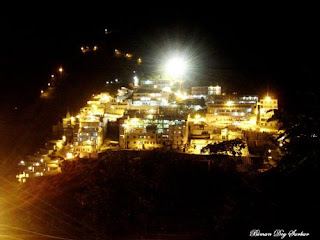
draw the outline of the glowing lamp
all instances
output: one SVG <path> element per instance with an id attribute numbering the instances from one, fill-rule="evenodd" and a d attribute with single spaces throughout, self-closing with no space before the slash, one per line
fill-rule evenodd
<path id="1" fill-rule="evenodd" d="M 265 101 L 271 101 L 271 99 L 268 95 L 266 98 L 265 96 Z"/>
<path id="2" fill-rule="evenodd" d="M 165 70 L 167 74 L 173 77 L 181 77 L 185 72 L 187 68 L 187 65 L 185 60 L 179 57 L 175 57 L 171 59 L 166 63 Z"/>

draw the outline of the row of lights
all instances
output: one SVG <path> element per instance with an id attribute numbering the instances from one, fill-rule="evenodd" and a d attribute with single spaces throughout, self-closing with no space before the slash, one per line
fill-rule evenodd
<path id="1" fill-rule="evenodd" d="M 80 47 L 82 53 L 84 53 L 92 51 L 97 51 L 98 50 L 98 46 L 94 45 L 96 46 L 91 47 L 93 48 L 91 50 L 89 46 L 84 46 L 86 47 L 82 46 L 81 45 L 81 49 Z"/>
<path id="2" fill-rule="evenodd" d="M 64 70 L 61 66 L 60 68 L 59 66 L 58 71 L 61 76 L 62 74 L 64 71 Z M 51 74 L 51 80 L 55 80 L 55 75 L 53 74 Z M 40 91 L 42 95 L 43 93 L 44 95 L 45 91 L 43 89 Z M 51 85 L 51 84 L 49 81 L 47 85 L 48 85 L 49 88 Z"/>
<path id="3" fill-rule="evenodd" d="M 107 85 L 115 83 L 119 83 L 119 81 L 120 80 L 116 79 L 113 81 L 106 81 L 106 83 Z"/>
<path id="4" fill-rule="evenodd" d="M 131 58 L 132 60 L 133 54 L 129 53 L 124 54 L 117 49 L 115 49 L 115 56 L 118 57 L 124 57 L 130 60 Z M 141 64 L 142 63 L 142 59 L 140 58 L 138 58 L 137 61 L 138 64 Z"/>

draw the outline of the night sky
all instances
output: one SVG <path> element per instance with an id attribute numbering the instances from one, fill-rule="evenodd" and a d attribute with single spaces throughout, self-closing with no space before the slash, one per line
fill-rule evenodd
<path id="1" fill-rule="evenodd" d="M 9 16 L 1 22 L 2 32 L 0 57 L 2 85 L 10 90 L 15 89 L 20 82 L 25 88 L 25 78 L 35 80 L 27 82 L 31 89 L 38 84 L 38 80 L 49 74 L 53 67 L 61 62 L 66 62 L 75 55 L 82 44 L 95 44 L 105 41 L 104 28 L 113 31 L 108 37 L 108 44 L 140 54 L 145 59 L 151 58 L 149 64 L 154 64 L 158 47 L 172 47 L 176 45 L 196 50 L 195 57 L 200 60 L 200 75 L 208 77 L 213 71 L 222 69 L 240 73 L 243 78 L 237 87 L 261 84 L 261 87 L 280 88 L 288 87 L 289 82 L 291 90 L 302 89 L 310 90 L 316 78 L 314 58 L 316 27 L 312 13 L 308 16 L 289 11 L 285 12 L 278 11 L 262 13 L 258 11 L 250 15 L 245 12 L 241 14 L 217 14 L 217 10 L 206 11 L 188 10 L 162 12 L 155 10 L 150 13 L 146 10 L 137 12 L 133 10 L 124 11 L 116 8 L 113 12 L 107 11 L 103 14 L 87 11 L 69 15 L 65 12 L 61 15 L 55 11 L 36 13 Z"/>

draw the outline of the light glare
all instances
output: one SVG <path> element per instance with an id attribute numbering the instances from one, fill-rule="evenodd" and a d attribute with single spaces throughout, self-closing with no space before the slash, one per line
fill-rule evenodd
<path id="1" fill-rule="evenodd" d="M 168 61 L 166 65 L 166 69 L 165 69 L 168 74 L 173 77 L 179 77 L 183 75 L 185 73 L 186 69 L 186 63 L 182 58 L 176 57 Z"/>

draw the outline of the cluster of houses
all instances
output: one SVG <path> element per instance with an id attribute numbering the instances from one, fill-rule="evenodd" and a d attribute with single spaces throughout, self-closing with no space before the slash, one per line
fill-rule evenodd
<path id="1" fill-rule="evenodd" d="M 114 96 L 105 92 L 94 94 L 85 107 L 81 108 L 78 114 L 73 116 L 68 112 L 65 118 L 53 128 L 55 135 L 60 137 L 60 140 L 48 142 L 39 152 L 21 161 L 22 168 L 21 173 L 16 177 L 23 183 L 28 177 L 37 176 L 43 176 L 61 171 L 58 163 L 66 159 L 89 158 L 98 158 L 99 154 L 103 150 L 108 138 L 108 126 L 116 126 L 118 131 L 117 139 L 113 139 L 119 149 L 144 150 L 163 148 L 191 154 L 201 154 L 201 149 L 211 143 L 216 143 L 239 138 L 245 140 L 244 132 L 248 130 L 262 132 L 277 132 L 278 128 L 277 122 L 270 120 L 278 106 L 278 100 L 269 95 L 261 98 L 255 95 L 249 95 L 227 94 L 223 92 L 220 86 L 200 86 L 185 90 L 178 89 L 174 91 L 171 81 L 166 79 L 147 79 L 140 81 L 136 79 L 132 88 L 121 87 Z M 243 151 L 244 156 L 250 154 L 246 147 Z"/>

